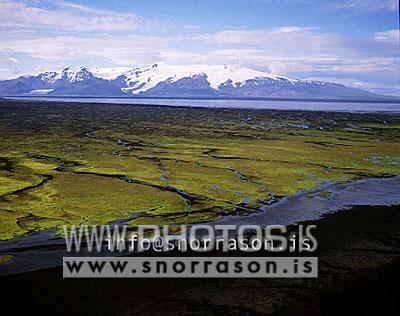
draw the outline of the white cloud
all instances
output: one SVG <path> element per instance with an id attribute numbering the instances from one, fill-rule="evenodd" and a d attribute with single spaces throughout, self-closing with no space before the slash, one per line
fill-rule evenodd
<path id="1" fill-rule="evenodd" d="M 400 33 L 399 29 L 392 29 L 387 31 L 379 32 L 375 33 L 374 39 L 379 42 L 392 42 L 399 43 L 400 41 Z"/>
<path id="2" fill-rule="evenodd" d="M 260 30 L 227 30 L 210 34 L 192 35 L 191 39 L 205 42 L 205 43 L 231 49 L 251 49 L 261 51 L 264 56 L 273 57 L 288 57 L 339 58 L 380 57 L 390 57 L 397 56 L 396 37 L 396 31 L 394 30 L 372 34 L 366 34 L 361 37 L 351 37 L 347 35 L 333 33 L 321 32 L 317 29 L 308 27 L 287 26 Z"/>
<path id="3" fill-rule="evenodd" d="M 348 43 L 348 38 L 334 33 L 321 33 L 312 28 L 307 27 L 288 26 L 269 29 L 259 30 L 227 30 L 211 34 L 197 36 L 197 40 L 203 40 L 212 44 L 231 45 L 246 47 L 251 47 L 264 50 L 270 56 L 281 56 L 282 54 L 291 56 L 302 55 L 307 55 L 332 56 L 339 53 L 343 53 L 344 49 L 348 55 L 350 50 Z"/>
<path id="4" fill-rule="evenodd" d="M 16 65 L 20 64 L 20 62 L 17 58 L 11 57 L 7 57 L 9 58 L 1 59 L 0 60 L 0 64 L 7 65 Z"/>
<path id="5" fill-rule="evenodd" d="M 135 15 L 117 13 L 110 11 L 99 10 L 84 6 L 77 5 L 66 2 L 55 2 L 56 7 L 51 9 L 47 6 L 45 1 L 35 2 L 36 6 L 23 2 L 3 0 L 0 3 L 0 25 L 11 27 L 48 27 L 59 30 L 79 31 L 102 30 L 110 31 L 125 30 L 133 30 L 138 28 L 145 20 Z"/>
<path id="6" fill-rule="evenodd" d="M 250 0 L 252 1 L 270 3 L 276 2 L 280 3 L 291 4 L 295 5 L 299 3 L 312 6 L 317 8 L 333 10 L 340 10 L 347 9 L 361 11 L 373 11 L 382 10 L 397 11 L 399 7 L 399 3 L 398 0 L 328 0 L 324 1 L 306 0 Z"/>
<path id="7" fill-rule="evenodd" d="M 49 61 L 57 62 L 62 61 L 66 62 L 84 58 L 99 57 L 111 60 L 115 63 L 124 65 L 129 64 L 143 64 L 156 61 L 160 59 L 160 50 L 166 46 L 171 40 L 170 38 L 165 38 L 149 36 L 132 35 L 126 36 L 119 36 L 105 35 L 97 37 L 90 37 L 63 35 L 59 36 L 50 36 L 31 31 L 0 31 L 0 52 L 19 52 L 28 54 L 32 57 L 40 58 Z"/>
<path id="8" fill-rule="evenodd" d="M 330 7 L 334 9 L 351 9 L 360 10 L 373 11 L 382 10 L 397 11 L 399 7 L 399 3 L 398 0 L 337 0 L 330 2 Z"/>

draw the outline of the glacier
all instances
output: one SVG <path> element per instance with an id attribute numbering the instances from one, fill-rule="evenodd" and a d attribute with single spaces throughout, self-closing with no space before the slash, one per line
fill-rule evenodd
<path id="1" fill-rule="evenodd" d="M 51 71 L 33 75 L 22 76 L 14 79 L 0 81 L 0 96 L 42 95 L 55 96 L 86 96 L 129 97 L 214 98 L 272 98 L 307 99 L 386 100 L 392 97 L 379 95 L 368 91 L 345 86 L 341 84 L 329 82 L 296 79 L 242 67 L 223 65 L 171 65 L 161 62 L 145 67 L 130 68 L 126 67 L 104 68 L 98 67 L 90 69 L 82 66 L 75 68 L 65 68 L 60 71 Z"/>

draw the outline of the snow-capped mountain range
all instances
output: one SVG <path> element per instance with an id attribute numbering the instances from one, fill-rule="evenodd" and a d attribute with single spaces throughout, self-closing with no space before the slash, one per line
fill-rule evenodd
<path id="1" fill-rule="evenodd" d="M 383 97 L 364 90 L 346 87 L 340 84 L 327 82 L 293 79 L 245 68 L 240 68 L 223 65 L 188 65 L 172 66 L 161 62 L 148 67 L 128 69 L 110 68 L 98 68 L 88 69 L 82 66 L 76 69 L 66 68 L 59 72 L 47 72 L 34 76 L 24 76 L 14 79 L 0 81 L 0 95 L 4 96 L 29 95 L 70 96 L 110 96 L 151 97 L 189 97 L 254 98 L 308 98 L 337 99 L 378 99 Z"/>

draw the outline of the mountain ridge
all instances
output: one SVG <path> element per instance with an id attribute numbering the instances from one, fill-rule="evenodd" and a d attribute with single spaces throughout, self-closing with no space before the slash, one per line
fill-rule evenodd
<path id="1" fill-rule="evenodd" d="M 102 68 L 95 68 L 91 70 L 85 67 L 74 69 L 68 67 L 60 71 L 49 71 L 33 76 L 23 76 L 13 79 L 0 81 L 0 96 L 33 96 L 37 95 L 56 96 L 143 97 L 174 97 L 259 98 L 317 99 L 375 99 L 379 100 L 390 99 L 398 99 L 394 97 L 381 95 L 331 82 L 295 79 L 244 68 L 239 68 L 223 65 L 188 65 L 174 66 L 158 63 L 148 67 L 134 68 L 124 71 L 112 70 L 109 76 L 101 74 Z"/>

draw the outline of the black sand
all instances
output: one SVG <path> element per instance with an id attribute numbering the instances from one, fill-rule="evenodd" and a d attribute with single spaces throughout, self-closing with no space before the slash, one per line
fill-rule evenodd
<path id="1" fill-rule="evenodd" d="M 0 278 L 2 312 L 7 308 L 15 314 L 20 311 L 28 314 L 77 315 L 107 314 L 124 315 L 160 314 L 167 315 L 224 315 L 228 314 L 241 315 L 266 314 L 283 315 L 348 315 L 369 313 L 382 315 L 397 314 L 400 310 L 399 292 L 400 260 L 400 205 L 390 207 L 357 207 L 351 210 L 328 215 L 320 220 L 312 222 L 317 224 L 316 236 L 319 244 L 319 279 L 313 279 L 121 279 L 62 279 L 62 269 L 58 268 L 8 276 Z"/>

